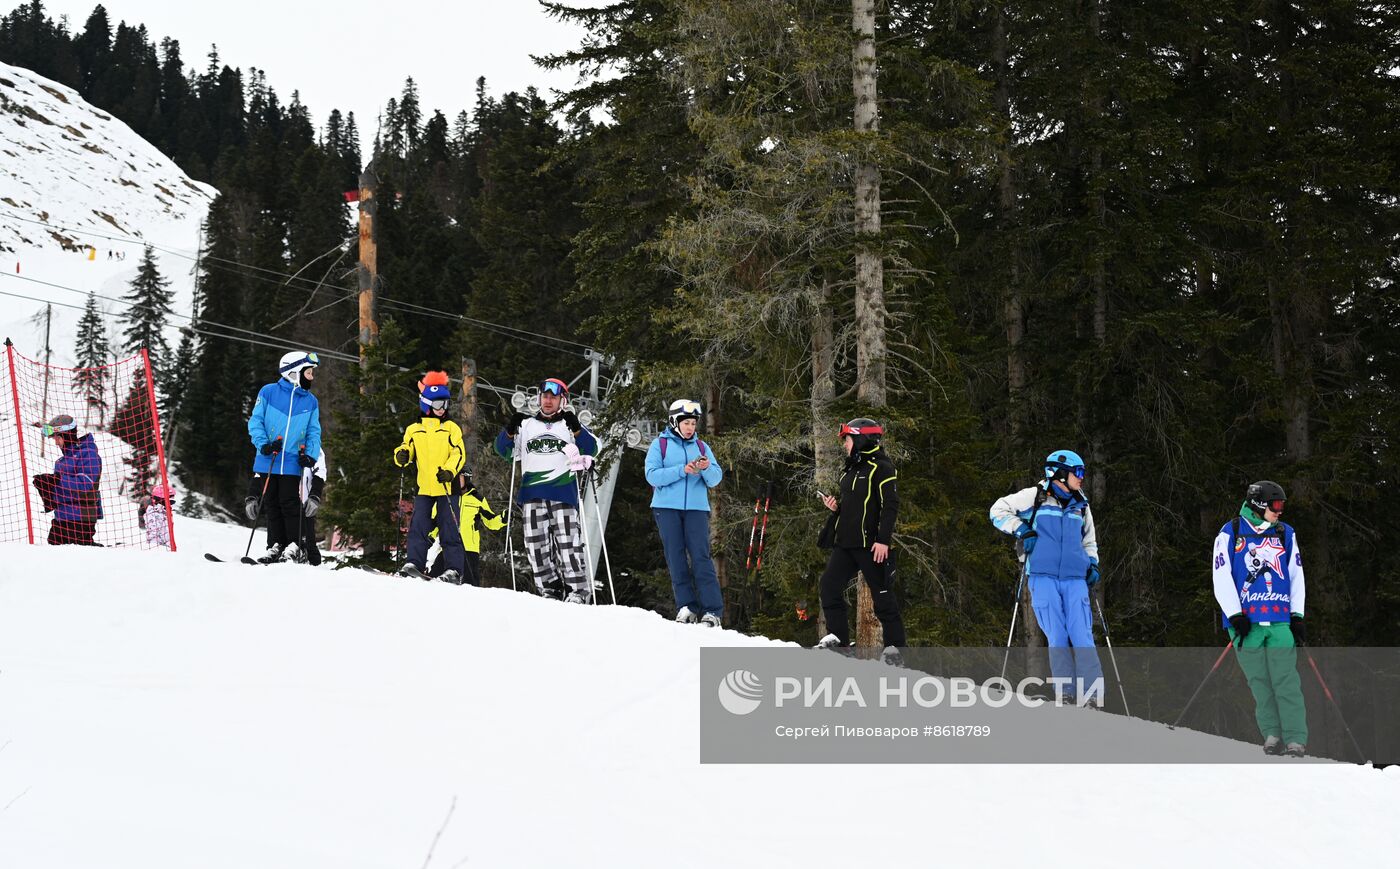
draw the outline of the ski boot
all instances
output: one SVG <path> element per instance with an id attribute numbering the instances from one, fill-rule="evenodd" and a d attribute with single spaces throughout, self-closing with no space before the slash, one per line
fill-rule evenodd
<path id="1" fill-rule="evenodd" d="M 1304 745 L 1294 742 L 1288 743 L 1283 752 L 1284 756 L 1291 757 L 1301 757 L 1305 756 L 1306 750 Z"/>
<path id="2" fill-rule="evenodd" d="M 1271 735 L 1267 737 L 1262 747 L 1263 752 L 1267 755 L 1275 756 L 1282 755 L 1284 750 L 1283 744 L 1280 737 Z"/>
<path id="3" fill-rule="evenodd" d="M 887 646 L 882 650 L 881 659 L 884 664 L 896 667 L 903 667 L 905 662 L 899 650 L 894 646 Z"/>
<path id="4" fill-rule="evenodd" d="M 834 650 L 841 647 L 841 641 L 836 635 L 828 633 L 812 648 L 817 649 L 825 649 Z"/>
<path id="5" fill-rule="evenodd" d="M 589 603 L 589 598 L 586 592 L 582 590 L 571 590 L 565 598 L 565 603 L 585 604 Z"/>
<path id="6" fill-rule="evenodd" d="M 258 558 L 257 562 L 261 564 L 268 565 L 280 562 L 284 559 L 284 550 L 281 544 L 271 544 L 266 551 L 264 555 Z"/>
<path id="7" fill-rule="evenodd" d="M 675 618 L 675 622 L 683 624 L 693 624 L 697 622 L 698 618 L 697 614 L 688 607 L 681 607 Z"/>
<path id="8" fill-rule="evenodd" d="M 450 584 L 459 585 L 463 584 L 462 575 L 453 569 L 447 569 L 437 579 Z"/>
<path id="9" fill-rule="evenodd" d="M 431 579 L 422 569 L 410 562 L 406 562 L 398 571 L 399 576 L 407 578 L 416 578 L 426 580 Z"/>
<path id="10" fill-rule="evenodd" d="M 702 616 L 699 623 L 704 626 L 714 628 L 722 628 L 722 621 L 720 617 L 716 615 L 708 613 Z"/>

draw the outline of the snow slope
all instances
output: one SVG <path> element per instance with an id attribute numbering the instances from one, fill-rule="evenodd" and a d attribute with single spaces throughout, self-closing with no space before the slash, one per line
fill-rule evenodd
<path id="1" fill-rule="evenodd" d="M 71 365 L 79 311 L 61 305 L 83 306 L 88 290 L 116 299 L 124 295 L 139 265 L 144 242 L 156 245 L 160 268 L 176 293 L 174 311 L 190 314 L 200 227 L 216 191 L 210 186 L 190 180 L 176 165 L 122 122 L 83 101 L 73 90 L 22 68 L 0 63 L 0 291 L 55 303 L 51 338 L 55 364 Z M 30 318 L 44 310 L 43 302 L 0 296 L 0 337 L 8 335 L 25 355 L 42 359 L 44 327 Z M 113 327 L 122 306 L 99 299 L 99 304 Z M 88 245 L 96 249 L 94 260 L 86 258 Z M 108 257 L 124 251 L 124 261 Z M 78 293 L 45 284 L 77 289 Z"/>
<path id="2" fill-rule="evenodd" d="M 1326 763 L 1241 766 L 701 766 L 698 761 L 699 646 L 767 644 L 766 640 L 678 625 L 633 608 L 567 606 L 520 594 L 289 565 L 266 568 L 206 563 L 200 551 L 242 554 L 246 530 L 180 519 L 178 554 L 0 545 L 0 864 L 17 869 L 212 867 L 752 867 L 868 865 L 1174 867 L 1256 853 L 1272 867 L 1373 864 L 1397 848 L 1400 772 Z M 1087 728 L 1138 726 L 1145 741 L 1177 738 L 1162 726 L 1047 708 L 1046 714 L 1084 714 Z M 1287 832 L 1264 847 L 1247 841 L 1253 817 L 1273 815 Z"/>

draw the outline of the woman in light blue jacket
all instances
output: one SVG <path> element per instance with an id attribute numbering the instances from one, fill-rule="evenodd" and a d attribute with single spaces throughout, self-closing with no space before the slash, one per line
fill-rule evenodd
<path id="1" fill-rule="evenodd" d="M 671 403 L 668 415 L 669 426 L 649 447 L 645 464 L 645 476 L 654 489 L 652 504 L 672 581 L 677 610 L 676 621 L 683 623 L 699 622 L 710 627 L 721 627 L 723 600 L 710 550 L 708 489 L 721 483 L 723 474 L 709 447 L 696 435 L 702 410 L 698 402 L 682 399 Z"/>

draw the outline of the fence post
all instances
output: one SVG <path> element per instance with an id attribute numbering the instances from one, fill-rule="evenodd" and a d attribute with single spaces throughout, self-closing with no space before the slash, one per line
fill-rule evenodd
<path id="1" fill-rule="evenodd" d="M 167 493 L 171 493 L 168 481 L 164 448 L 152 371 L 147 348 L 141 347 L 141 353 L 147 385 L 148 397 L 150 402 L 161 482 Z M 174 504 L 172 499 L 166 512 L 171 553 L 176 551 L 176 542 L 173 523 Z"/>
<path id="2" fill-rule="evenodd" d="M 32 507 L 29 489 L 29 480 L 23 435 L 23 423 L 21 416 L 17 381 L 15 371 L 13 343 L 6 337 L 5 343 L 9 374 L 12 393 L 21 469 L 21 482 L 24 494 L 26 516 L 29 544 L 34 545 L 34 535 Z"/>

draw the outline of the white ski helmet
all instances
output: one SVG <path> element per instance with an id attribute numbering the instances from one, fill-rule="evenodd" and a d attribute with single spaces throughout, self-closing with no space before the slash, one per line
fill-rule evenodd
<path id="1" fill-rule="evenodd" d="M 300 381 L 300 374 L 304 369 L 319 367 L 319 360 L 316 353 L 301 351 L 291 351 L 282 356 L 279 365 L 279 374 L 295 385 L 302 385 Z"/>
<path id="2" fill-rule="evenodd" d="M 668 423 L 672 428 L 676 428 L 679 422 L 686 419 L 694 419 L 698 422 L 702 414 L 700 403 L 687 399 L 678 399 L 670 404 L 668 412 Z"/>

